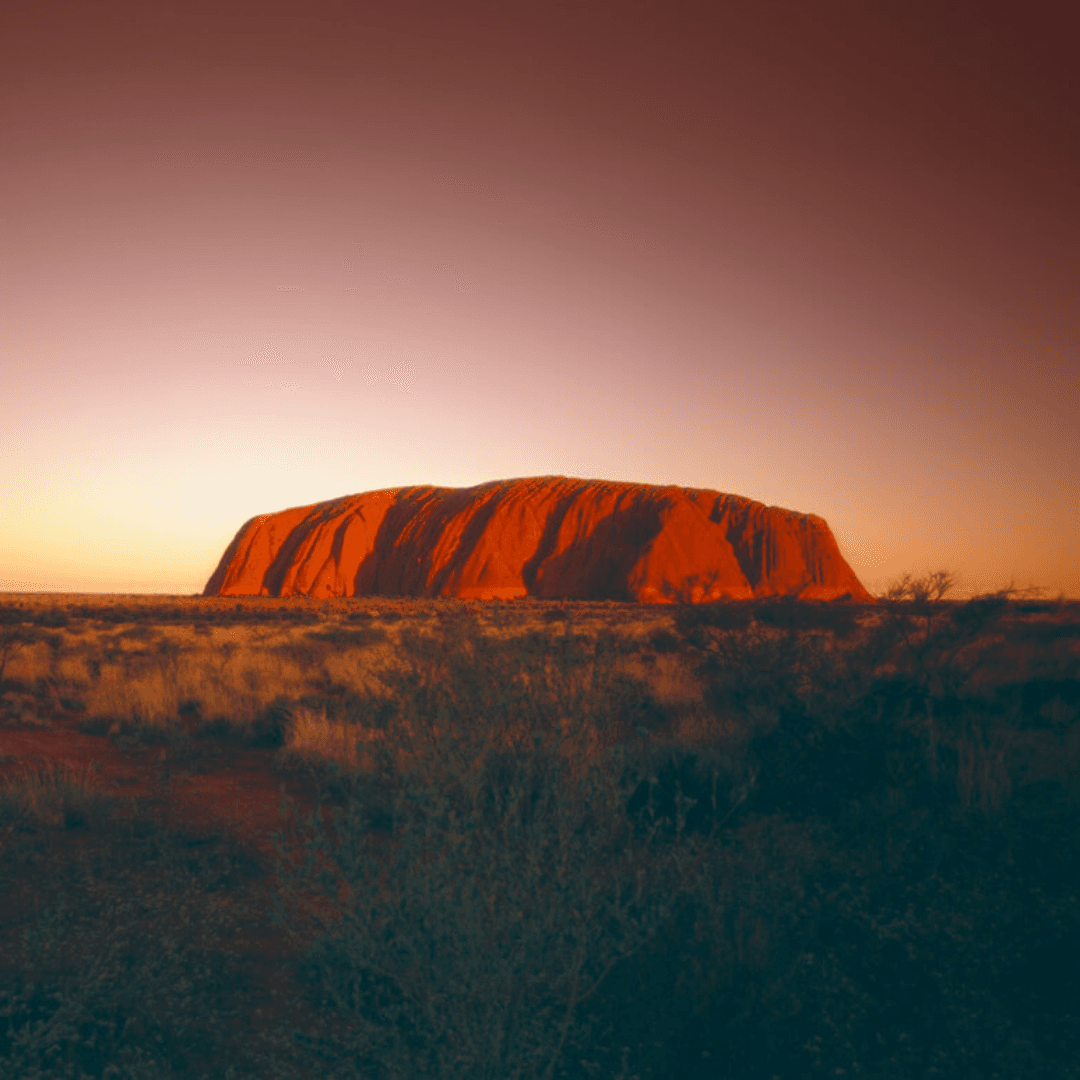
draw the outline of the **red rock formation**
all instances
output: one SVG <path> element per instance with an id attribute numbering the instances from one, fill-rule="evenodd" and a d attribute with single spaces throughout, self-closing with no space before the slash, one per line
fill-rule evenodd
<path id="1" fill-rule="evenodd" d="M 525 597 L 682 603 L 788 595 L 807 600 L 872 599 L 844 561 L 825 520 L 711 490 L 550 477 L 498 481 L 463 489 L 410 487 L 360 494 L 253 518 L 235 535 L 203 594 L 334 597 L 364 595 L 509 599 Z"/>

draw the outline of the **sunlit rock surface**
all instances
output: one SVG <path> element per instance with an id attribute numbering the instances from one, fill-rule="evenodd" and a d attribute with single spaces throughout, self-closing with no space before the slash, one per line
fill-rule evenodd
<path id="1" fill-rule="evenodd" d="M 806 600 L 872 599 L 844 560 L 825 520 L 712 490 L 554 477 L 501 480 L 467 488 L 407 487 L 364 493 L 256 517 L 241 527 L 206 586 L 204 595 L 241 595 L 335 597 L 374 595 L 485 599 L 541 598 L 633 601 L 643 603 L 690 603 L 784 595 Z"/>

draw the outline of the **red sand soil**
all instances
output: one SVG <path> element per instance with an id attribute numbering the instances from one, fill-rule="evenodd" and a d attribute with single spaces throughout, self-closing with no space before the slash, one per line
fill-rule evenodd
<path id="1" fill-rule="evenodd" d="M 197 844 L 219 838 L 235 841 L 246 860 L 258 866 L 241 888 L 214 892 L 215 902 L 242 907 L 235 934 L 226 943 L 254 976 L 262 1009 L 309 1031 L 316 1018 L 300 997 L 294 977 L 279 966 L 281 958 L 298 956 L 303 950 L 270 921 L 268 899 L 278 885 L 270 834 L 287 831 L 291 847 L 297 846 L 287 821 L 280 816 L 280 784 L 299 805 L 305 823 L 314 809 L 317 781 L 301 769 L 278 774 L 270 768 L 275 749 L 242 748 L 211 739 L 198 741 L 199 758 L 184 762 L 174 749 L 148 745 L 119 750 L 108 737 L 83 734 L 72 723 L 57 722 L 50 728 L 0 728 L 0 785 L 43 767 L 66 764 L 81 776 L 94 764 L 94 779 L 100 788 L 118 797 L 117 821 L 72 828 L 35 824 L 36 830 L 46 836 L 53 866 L 65 865 L 85 846 L 92 831 L 105 830 L 123 836 L 126 818 L 137 799 L 142 813 L 158 817 L 170 832 L 175 831 Z M 32 924 L 36 915 L 25 890 L 15 884 L 0 896 L 0 957 L 15 944 L 19 930 Z M 48 867 L 26 872 L 48 896 L 56 872 Z M 330 915 L 325 902 L 308 896 L 303 909 Z M 0 853 L 10 837 L 6 826 L 0 829 Z M 329 820 L 328 806 L 339 800 L 324 800 L 323 820 Z M 389 840 L 376 834 L 377 850 Z"/>
<path id="2" fill-rule="evenodd" d="M 127 816 L 137 799 L 143 816 L 157 817 L 168 830 L 197 845 L 220 838 L 235 841 L 242 861 L 258 868 L 238 887 L 213 892 L 213 902 L 231 909 L 233 929 L 224 942 L 256 989 L 246 994 L 250 1008 L 260 1007 L 271 1028 L 307 1031 L 333 1029 L 346 1022 L 328 1018 L 306 998 L 295 974 L 281 962 L 303 956 L 309 933 L 298 942 L 270 921 L 269 899 L 279 886 L 270 834 L 285 833 L 294 852 L 302 840 L 280 814 L 280 785 L 299 807 L 300 828 L 306 831 L 318 789 L 316 776 L 302 767 L 276 772 L 271 765 L 276 749 L 243 748 L 223 740 L 195 740 L 182 748 L 138 745 L 120 749 L 107 736 L 84 734 L 73 721 L 56 720 L 50 728 L 0 728 L 0 787 L 29 771 L 65 765 L 83 777 L 91 765 L 97 787 L 118 796 L 117 821 L 71 828 L 34 823 L 33 827 L 47 838 L 48 865 L 24 868 L 8 862 L 11 887 L 0 895 L 0 976 L 21 930 L 35 922 L 38 912 L 31 890 L 35 883 L 40 897 L 48 897 L 55 888 L 58 868 L 68 865 L 86 845 L 93 829 L 110 830 L 113 835 L 124 836 Z M 335 921 L 337 916 L 325 899 L 305 891 L 300 901 L 301 911 Z M 377 854 L 396 842 L 385 833 L 370 834 Z M 323 820 L 329 823 L 331 808 L 345 800 L 328 796 L 323 799 Z M 65 956 L 75 971 L 82 960 L 69 948 Z M 11 833 L 0 826 L 0 859 Z M 349 889 L 341 882 L 339 902 L 348 903 Z"/>
<path id="3" fill-rule="evenodd" d="M 246 523 L 230 544 L 205 589 L 205 596 L 243 595 L 333 597 L 384 595 L 490 600 L 523 598 L 633 601 L 652 604 L 691 603 L 785 595 L 805 600 L 873 600 L 844 560 L 825 520 L 712 490 L 551 477 L 498 481 L 469 488 L 408 487 L 361 494 L 257 517 Z"/>
<path id="4" fill-rule="evenodd" d="M 50 728 L 0 729 L 0 783 L 45 766 L 66 764 L 82 776 L 95 763 L 94 780 L 98 786 L 119 798 L 121 804 L 137 799 L 142 807 L 161 814 L 167 827 L 183 829 L 193 837 L 227 833 L 269 858 L 273 850 L 268 836 L 286 826 L 279 812 L 280 800 L 279 785 L 284 785 L 289 796 L 302 804 L 307 815 L 314 807 L 316 783 L 298 772 L 286 774 L 272 772 L 271 761 L 277 750 L 220 745 L 214 748 L 212 738 L 195 744 L 201 752 L 199 761 L 180 765 L 175 748 L 140 746 L 119 750 L 108 737 L 81 733 L 72 724 L 56 721 Z"/>

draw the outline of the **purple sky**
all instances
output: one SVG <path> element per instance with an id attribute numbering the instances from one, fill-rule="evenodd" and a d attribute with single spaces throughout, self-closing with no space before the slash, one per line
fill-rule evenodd
<path id="1" fill-rule="evenodd" d="M 508 477 L 555 474 L 711 488 L 826 517 L 855 573 L 874 592 L 903 572 L 954 571 L 958 596 L 1014 583 L 1080 599 L 1080 86 L 1067 5 L 818 4 L 634 2 L 452 3 L 33 3 L 0 12 L 0 591 L 200 592 L 235 530 L 250 516 L 360 491 L 422 483 L 462 486 Z"/>

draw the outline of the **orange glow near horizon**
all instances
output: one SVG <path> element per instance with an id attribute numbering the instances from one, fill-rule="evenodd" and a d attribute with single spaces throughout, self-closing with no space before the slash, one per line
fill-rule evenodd
<path id="1" fill-rule="evenodd" d="M 1080 125 L 1072 30 L 1050 12 L 1023 17 L 826 5 L 589 4 L 265 3 L 94 6 L 44 0 L 0 15 L 0 376 L 0 590 L 199 594 L 239 527 L 252 516 L 380 488 L 558 475 L 709 488 L 824 517 L 857 577 L 875 594 L 904 572 L 953 571 L 956 598 L 1013 584 L 1080 599 Z"/>

